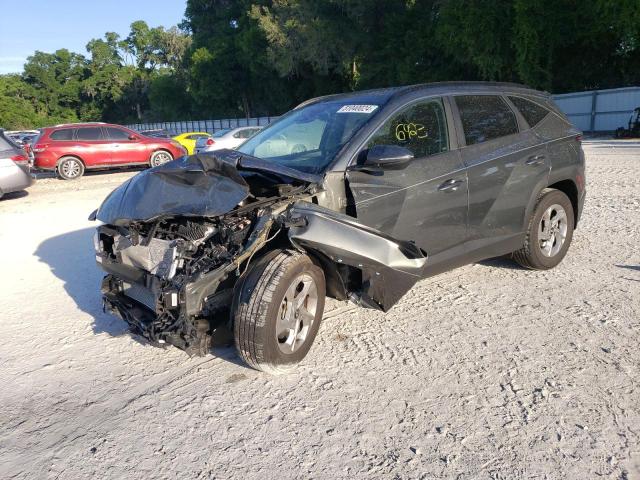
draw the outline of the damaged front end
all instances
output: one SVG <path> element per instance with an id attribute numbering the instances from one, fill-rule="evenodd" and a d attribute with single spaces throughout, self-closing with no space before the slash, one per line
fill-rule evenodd
<path id="1" fill-rule="evenodd" d="M 114 191 L 90 218 L 104 221 L 95 234 L 96 260 L 107 274 L 102 283 L 103 306 L 127 322 L 133 331 L 157 345 L 170 343 L 191 354 L 205 355 L 217 334 L 228 341 L 232 302 L 238 281 L 256 259 L 269 250 L 295 248 L 306 253 L 324 269 L 328 295 L 341 299 L 350 299 L 364 306 L 387 310 L 421 277 L 426 260 L 425 254 L 411 243 L 398 241 L 358 223 L 355 219 L 317 205 L 321 178 L 273 165 L 229 151 L 220 151 L 213 155 L 193 156 L 140 173 Z"/>

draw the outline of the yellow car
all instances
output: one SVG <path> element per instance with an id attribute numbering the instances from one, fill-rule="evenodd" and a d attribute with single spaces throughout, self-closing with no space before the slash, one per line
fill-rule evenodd
<path id="1" fill-rule="evenodd" d="M 208 138 L 212 136 L 208 133 L 204 132 L 187 132 L 173 137 L 173 139 L 185 147 L 189 155 L 195 154 L 194 153 L 196 142 L 199 138 Z"/>

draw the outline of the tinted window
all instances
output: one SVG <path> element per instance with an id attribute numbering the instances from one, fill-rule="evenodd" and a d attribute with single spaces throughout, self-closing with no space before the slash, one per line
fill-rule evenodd
<path id="1" fill-rule="evenodd" d="M 441 99 L 418 102 L 406 108 L 389 119 L 383 125 L 374 135 L 368 143 L 367 148 L 377 145 L 397 145 L 411 150 L 416 158 L 423 157 L 443 152 L 448 150 L 448 138 L 446 118 Z"/>
<path id="2" fill-rule="evenodd" d="M 456 104 L 459 110 L 466 142 L 467 145 L 475 144 L 519 132 L 515 115 L 503 99 L 498 96 L 479 95 L 475 96 L 455 96 Z"/>
<path id="3" fill-rule="evenodd" d="M 539 123 L 549 112 L 547 109 L 533 102 L 520 97 L 510 97 L 509 98 L 526 120 L 530 127 L 533 127 Z"/>
<path id="4" fill-rule="evenodd" d="M 109 139 L 113 140 L 124 141 L 128 141 L 130 133 L 124 130 L 118 128 L 108 127 L 106 129 Z"/>
<path id="5" fill-rule="evenodd" d="M 51 132 L 50 138 L 53 140 L 71 140 L 73 139 L 73 135 L 74 129 L 64 129 L 60 130 L 57 130 L 52 133 Z"/>
<path id="6" fill-rule="evenodd" d="M 84 140 L 88 141 L 95 140 L 102 140 L 102 129 L 98 127 L 88 127 L 86 128 L 80 128 L 77 130 L 76 137 L 77 140 Z"/>

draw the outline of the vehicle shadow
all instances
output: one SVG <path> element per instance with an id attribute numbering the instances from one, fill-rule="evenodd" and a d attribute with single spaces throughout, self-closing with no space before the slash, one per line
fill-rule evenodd
<path id="1" fill-rule="evenodd" d="M 98 177 L 106 175 L 121 173 L 132 172 L 139 172 L 148 168 L 146 165 L 142 166 L 123 167 L 108 169 L 86 170 L 83 177 Z M 56 173 L 52 171 L 38 170 L 32 170 L 31 175 L 36 179 L 42 179 L 57 178 Z"/>
<path id="2" fill-rule="evenodd" d="M 100 285 L 103 275 L 96 265 L 92 238 L 95 228 L 87 228 L 52 237 L 44 241 L 37 247 L 35 254 L 41 261 L 49 266 L 53 274 L 64 282 L 64 289 L 76 304 L 79 309 L 93 317 L 93 330 L 95 334 L 104 333 L 114 336 L 122 335 L 128 331 L 126 324 L 119 319 L 107 314 L 102 311 L 102 300 L 100 294 Z"/>
<path id="3" fill-rule="evenodd" d="M 21 191 L 6 193 L 1 197 L 0 198 L 0 202 L 2 201 L 16 199 L 22 198 L 28 196 L 29 194 L 27 190 L 21 190 Z"/>
<path id="4" fill-rule="evenodd" d="M 131 335 L 136 342 L 146 346 L 152 346 L 149 342 L 141 336 L 131 333 L 126 323 L 114 315 L 104 312 L 100 292 L 100 287 L 104 272 L 96 265 L 93 244 L 94 228 L 87 228 L 56 236 L 43 241 L 34 252 L 38 259 L 49 266 L 53 274 L 64 282 L 64 289 L 80 310 L 90 315 L 93 319 L 92 329 L 96 335 L 105 333 L 114 337 L 125 335 Z M 233 346 L 233 334 L 225 329 L 219 329 L 214 338 L 211 353 L 232 363 L 246 367 L 237 355 Z"/>
<path id="5" fill-rule="evenodd" d="M 477 264 L 490 267 L 501 268 L 515 270 L 526 270 L 526 269 L 507 256 L 502 256 L 480 261 Z"/>

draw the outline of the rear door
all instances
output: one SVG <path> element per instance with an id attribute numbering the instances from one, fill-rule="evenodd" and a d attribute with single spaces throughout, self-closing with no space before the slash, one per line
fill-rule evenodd
<path id="1" fill-rule="evenodd" d="M 111 161 L 111 142 L 105 138 L 101 126 L 89 126 L 87 127 L 77 127 L 75 132 L 74 141 L 75 145 L 73 149 L 88 167 L 95 166 L 107 166 Z"/>
<path id="2" fill-rule="evenodd" d="M 525 228 L 525 213 L 531 197 L 547 179 L 549 171 L 549 162 L 545 154 L 545 147 L 542 141 L 524 122 L 503 96 L 494 94 L 454 95 L 452 105 L 457 118 L 462 158 L 468 170 L 469 192 L 469 253 L 480 258 L 501 255 L 521 247 Z"/>
<path id="3" fill-rule="evenodd" d="M 428 254 L 428 274 L 446 269 L 450 262 L 462 256 L 467 235 L 467 204 L 468 200 L 466 172 L 458 151 L 451 148 L 456 142 L 447 100 L 442 98 L 429 98 L 411 102 L 389 116 L 368 141 L 359 156 L 360 160 L 373 145 L 395 145 L 409 149 L 415 157 L 403 169 L 374 172 L 360 170 L 354 164 L 347 171 L 348 185 L 352 193 L 358 220 L 364 224 L 380 230 L 397 239 L 411 241 Z"/>
<path id="4" fill-rule="evenodd" d="M 110 163 L 115 164 L 124 164 L 145 163 L 149 161 L 149 154 L 145 146 L 140 140 L 140 136 L 136 135 L 132 132 L 118 127 L 108 126 L 110 127 L 104 127 L 105 133 L 111 145 L 111 158 Z"/>

